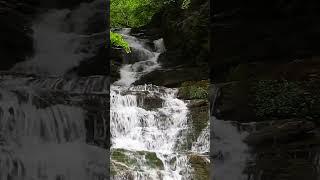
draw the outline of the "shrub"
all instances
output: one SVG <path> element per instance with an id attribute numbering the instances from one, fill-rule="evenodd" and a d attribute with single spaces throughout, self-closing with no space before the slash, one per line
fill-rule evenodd
<path id="1" fill-rule="evenodd" d="M 190 81 L 182 83 L 181 87 L 179 89 L 179 97 L 185 99 L 206 99 L 208 98 L 208 94 L 209 82 L 206 80 L 202 80 L 204 81 L 193 82 L 195 81 Z"/>
<path id="2" fill-rule="evenodd" d="M 317 89 L 320 87 L 314 87 L 314 83 L 307 81 L 303 82 L 295 81 L 264 80 L 262 81 L 258 81 L 253 84 L 252 92 L 254 97 L 254 107 L 257 117 L 279 117 L 283 118 L 294 117 L 304 117 L 312 119 L 313 118 L 318 117 L 320 112 L 318 108 L 320 95 Z"/>

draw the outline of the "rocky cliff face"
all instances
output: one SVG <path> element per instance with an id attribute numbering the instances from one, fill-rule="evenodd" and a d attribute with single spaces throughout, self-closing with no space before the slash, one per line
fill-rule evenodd
<path id="1" fill-rule="evenodd" d="M 216 82 L 221 82 L 225 81 L 229 72 L 240 64 L 258 64 L 258 63 L 278 65 L 292 62 L 297 59 L 303 60 L 310 57 L 319 55 L 320 50 L 317 45 L 320 39 L 319 32 L 320 25 L 316 22 L 319 17 L 319 6 L 317 1 L 311 1 L 305 2 L 293 0 L 291 1 L 261 1 L 257 2 L 249 0 L 239 2 L 239 1 L 228 0 L 230 1 L 216 2 L 212 16 L 212 49 L 211 51 L 213 56 L 210 62 L 212 70 L 211 78 Z M 272 66 L 264 71 L 272 71 Z"/>
<path id="2" fill-rule="evenodd" d="M 318 21 L 320 15 L 319 10 L 319 1 L 301 1 L 297 0 L 283 1 L 258 1 L 248 0 L 238 1 L 228 0 L 214 2 L 211 24 L 212 44 L 210 64 L 211 71 L 210 77 L 215 86 L 213 92 L 217 94 L 211 113 L 219 119 L 237 121 L 241 127 L 245 121 L 255 125 L 254 131 L 246 130 L 250 134 L 245 141 L 249 144 L 250 154 L 255 157 L 248 162 L 244 171 L 252 179 L 300 179 L 304 177 L 315 180 L 320 172 L 308 168 L 318 166 L 313 163 L 319 147 L 319 117 L 320 109 L 319 92 L 320 73 L 319 69 L 320 61 L 319 56 L 320 50 L 318 45 L 320 28 Z"/>
<path id="3" fill-rule="evenodd" d="M 247 0 L 245 5 L 231 0 L 224 2 L 217 2 L 214 8 L 212 19 L 212 59 L 210 59 L 211 75 L 212 82 L 216 84 L 222 83 L 223 88 L 220 100 L 221 100 L 219 113 L 214 113 L 221 118 L 227 117 L 234 120 L 245 119 L 248 121 L 253 121 L 257 120 L 257 116 L 263 116 L 259 113 L 269 108 L 280 109 L 285 106 L 300 112 L 304 111 L 308 114 L 318 114 L 316 109 L 310 109 L 310 107 L 318 107 L 320 103 L 316 100 L 319 95 L 319 91 L 310 90 L 318 85 L 320 74 L 319 70 L 320 61 L 319 56 L 320 50 L 316 43 L 320 40 L 319 32 L 320 27 L 317 21 L 320 15 L 318 2 L 314 1 L 307 2 L 295 1 L 268 1 L 256 2 Z M 295 117 L 296 113 L 285 113 L 283 110 L 282 115 L 274 111 L 274 113 L 267 113 L 260 119 L 276 118 L 288 118 Z M 278 105 L 270 103 L 268 99 L 272 99 L 271 94 L 279 100 Z M 309 105 L 309 98 L 315 99 L 314 105 Z M 293 107 L 295 103 L 300 104 L 302 107 Z M 267 104 L 275 107 L 267 107 Z M 231 81 L 233 85 L 229 85 Z"/>

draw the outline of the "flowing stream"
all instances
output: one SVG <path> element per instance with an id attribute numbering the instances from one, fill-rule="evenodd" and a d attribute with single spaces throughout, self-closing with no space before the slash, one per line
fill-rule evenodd
<path id="1" fill-rule="evenodd" d="M 29 180 L 105 180 L 108 176 L 108 152 L 105 148 L 108 140 L 107 105 L 109 95 L 108 80 L 106 76 L 77 77 L 67 78 L 63 75 L 72 68 L 78 65 L 80 61 L 84 60 L 95 53 L 95 47 L 100 41 L 96 34 L 82 34 L 88 20 L 103 7 L 104 1 L 98 0 L 91 3 L 86 3 L 73 10 L 51 10 L 39 16 L 39 19 L 35 21 L 33 26 L 35 46 L 35 54 L 26 61 L 18 64 L 9 72 L 1 72 L 0 79 L 0 180 L 22 179 Z"/>
<path id="2" fill-rule="evenodd" d="M 90 27 L 89 23 L 92 18 L 99 18 L 95 15 L 105 13 L 105 2 L 102 0 L 96 0 L 90 3 L 83 3 L 73 10 L 65 9 L 60 10 L 52 9 L 40 15 L 34 22 L 33 27 L 32 25 L 35 48 L 36 53 L 26 61 L 16 64 L 12 71 L 17 72 L 38 74 L 40 75 L 61 76 L 77 65 L 82 61 L 87 59 L 95 55 L 97 48 L 104 45 L 105 41 L 106 32 L 89 32 Z"/>
<path id="3" fill-rule="evenodd" d="M 211 155 L 213 158 L 213 171 L 211 175 L 213 180 L 248 180 L 248 176 L 244 172 L 246 168 L 248 160 L 250 156 L 249 152 L 249 148 L 245 142 L 244 144 L 244 139 L 248 136 L 248 132 L 244 129 L 240 123 L 230 121 L 220 120 L 213 116 L 211 116 L 212 127 L 211 132 L 211 147 L 212 145 Z M 213 100 L 211 109 L 214 109 L 216 99 L 218 96 L 220 88 L 214 86 Z"/>
<path id="4" fill-rule="evenodd" d="M 213 144 L 212 151 L 214 158 L 214 165 L 213 180 L 248 180 L 247 176 L 244 172 L 246 167 L 249 156 L 248 147 L 243 141 L 248 134 L 247 132 L 241 130 L 239 125 L 235 122 L 226 121 L 222 120 L 219 120 L 212 116 L 213 128 L 213 139 L 212 137 Z"/>
<path id="5" fill-rule="evenodd" d="M 112 153 L 112 179 L 157 180 L 188 180 L 192 179 L 193 170 L 189 162 L 189 158 L 190 154 L 204 154 L 209 152 L 209 143 L 208 128 L 203 131 L 199 137 L 197 142 L 192 142 L 192 149 L 185 148 L 187 141 L 187 135 L 190 131 L 188 119 L 189 110 L 186 102 L 177 98 L 177 89 L 166 88 L 150 84 L 142 85 L 133 85 L 133 83 L 143 75 L 161 67 L 158 61 L 159 54 L 166 50 L 165 49 L 162 38 L 153 42 L 153 47 L 147 46 L 147 41 L 130 35 L 130 29 L 124 29 L 120 31 L 129 43 L 132 50 L 132 55 L 135 62 L 123 65 L 120 71 L 121 78 L 112 84 L 110 93 L 111 99 L 111 123 L 112 145 L 111 149 Z"/>

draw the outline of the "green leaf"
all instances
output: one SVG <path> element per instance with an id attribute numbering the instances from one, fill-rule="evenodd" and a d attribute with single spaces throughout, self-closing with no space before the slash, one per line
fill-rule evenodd
<path id="1" fill-rule="evenodd" d="M 121 34 L 115 33 L 110 31 L 110 35 L 111 45 L 114 46 L 123 48 L 127 53 L 130 53 L 131 51 L 130 47 L 128 43 L 129 42 L 126 42 Z"/>

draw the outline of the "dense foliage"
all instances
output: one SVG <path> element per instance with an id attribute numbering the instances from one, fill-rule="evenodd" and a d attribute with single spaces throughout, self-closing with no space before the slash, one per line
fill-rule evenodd
<path id="1" fill-rule="evenodd" d="M 110 5 L 111 26 L 114 27 L 138 27 L 143 25 L 147 23 L 151 19 L 153 14 L 161 7 L 161 1 L 147 0 L 111 0 Z"/>
<path id="2" fill-rule="evenodd" d="M 255 97 L 255 101 L 254 105 L 256 113 L 258 117 L 278 117 L 283 118 L 292 117 L 301 117 L 313 119 L 319 117 L 318 111 L 320 107 L 316 105 L 319 104 L 320 95 L 318 90 L 319 86 L 318 82 L 308 81 L 304 82 L 296 81 L 264 80 L 263 81 L 259 81 L 253 84 L 253 93 Z"/>
<path id="3" fill-rule="evenodd" d="M 139 27 L 144 25 L 148 23 L 151 19 L 153 15 L 161 9 L 165 5 L 174 2 L 182 2 L 180 3 L 176 3 L 181 5 L 176 8 L 187 9 L 192 0 L 110 0 L 110 22 L 112 28 L 133 27 Z M 113 32 L 110 33 L 111 42 L 112 46 L 122 47 L 125 51 L 129 53 L 130 49 L 128 43 L 123 39 L 121 35 Z"/>
<path id="4" fill-rule="evenodd" d="M 142 26 L 149 22 L 154 14 L 167 4 L 174 2 L 178 5 L 177 8 L 186 9 L 188 8 L 191 2 L 191 0 L 111 0 L 110 3 L 110 11 L 111 23 L 111 27 L 137 27 Z"/>
<path id="5" fill-rule="evenodd" d="M 111 45 L 114 46 L 123 48 L 127 53 L 131 52 L 128 42 L 126 42 L 121 34 L 115 33 L 110 31 L 110 35 Z"/>
<path id="6" fill-rule="evenodd" d="M 203 80 L 201 81 L 196 82 L 192 81 L 189 81 L 182 83 L 181 87 L 179 89 L 179 97 L 183 99 L 207 99 L 208 97 L 209 82 L 207 80 Z"/>

